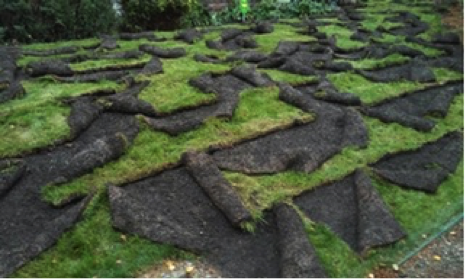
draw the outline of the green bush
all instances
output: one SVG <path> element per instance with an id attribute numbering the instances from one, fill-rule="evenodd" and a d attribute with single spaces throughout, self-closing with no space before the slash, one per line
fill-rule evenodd
<path id="1" fill-rule="evenodd" d="M 6 42 L 17 41 L 21 42 L 44 41 L 50 41 L 79 38 L 94 36 L 99 33 L 111 32 L 116 26 L 116 19 L 111 0 L 101 0 L 97 1 L 89 0 L 17 0 L 13 1 L 9 0 L 0 0 L 0 41 Z"/>
<path id="2" fill-rule="evenodd" d="M 123 12 L 122 19 L 122 30 L 130 32 L 136 32 L 146 30 L 162 30 L 175 29 L 181 26 L 182 17 L 195 10 L 198 4 L 198 0 L 121 0 L 121 4 Z"/>

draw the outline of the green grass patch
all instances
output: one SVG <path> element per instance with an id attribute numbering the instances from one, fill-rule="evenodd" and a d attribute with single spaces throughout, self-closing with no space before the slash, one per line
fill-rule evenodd
<path id="1" fill-rule="evenodd" d="M 65 84 L 59 84 L 45 80 L 40 81 L 36 80 L 34 81 L 24 81 L 23 85 L 27 93 L 24 98 L 10 101 L 10 102 L 0 105 L 0 135 L 2 139 L 0 146 L 0 158 L 18 155 L 29 150 L 46 146 L 61 139 L 65 139 L 69 134 L 69 127 L 67 123 L 67 118 L 70 113 L 70 107 L 59 102 L 65 98 L 80 96 L 84 94 L 91 94 L 101 89 L 113 89 L 117 90 L 122 87 L 113 82 L 104 82 L 88 84 L 87 83 Z"/>
<path id="2" fill-rule="evenodd" d="M 346 50 L 357 49 L 366 46 L 366 43 L 365 43 L 358 41 L 352 40 L 349 38 L 353 35 L 353 31 L 347 28 L 337 25 L 330 25 L 326 26 L 322 26 L 318 27 L 318 30 L 327 34 L 328 37 L 335 35 L 337 40 L 337 45 L 338 47 Z"/>
<path id="3" fill-rule="evenodd" d="M 328 76 L 329 79 L 336 87 L 340 91 L 354 94 L 360 97 L 363 103 L 368 104 L 372 104 L 410 92 L 416 90 L 424 88 L 424 84 L 409 82 L 401 82 L 383 83 L 373 82 L 368 80 L 362 76 L 354 73 L 341 73 L 337 74 L 333 74 Z"/>
<path id="4" fill-rule="evenodd" d="M 27 94 L 23 98 L 10 101 L 4 104 L 0 104 L 0 114 L 7 114 L 15 110 L 24 110 L 31 109 L 34 107 L 38 107 L 48 102 L 53 102 L 64 99 L 88 94 L 92 94 L 100 90 L 121 90 L 123 86 L 111 81 L 103 81 L 96 83 L 74 83 L 66 84 L 58 83 L 45 79 L 41 80 L 35 80 L 23 81 L 22 84 Z"/>
<path id="5" fill-rule="evenodd" d="M 337 74 L 328 75 L 331 82 L 342 92 L 352 93 L 360 97 L 364 104 L 373 104 L 378 103 L 386 99 L 392 98 L 409 93 L 410 92 L 423 89 L 434 84 L 428 83 L 420 83 L 404 81 L 385 83 L 373 82 L 368 80 L 362 76 L 354 73 L 339 73 Z M 451 70 L 440 68 L 433 69 L 437 79 L 437 84 L 442 84 L 449 81 L 463 80 L 463 74 Z"/>
<path id="6" fill-rule="evenodd" d="M 315 38 L 307 35 L 299 34 L 295 28 L 289 25 L 279 24 L 275 24 L 275 32 L 267 34 L 255 35 L 255 38 L 259 46 L 258 50 L 267 54 L 273 52 L 278 45 L 280 41 L 287 40 L 287 41 L 308 42 L 315 41 Z"/>
<path id="7" fill-rule="evenodd" d="M 70 108 L 66 106 L 54 103 L 47 103 L 47 104 L 30 108 L 26 110 L 18 110 L 6 116 L 0 117 L 0 137 L 2 140 L 2 144 L 0 144 L 0 158 L 4 157 L 13 156 L 34 148 L 45 146 L 59 139 L 64 138 L 69 135 L 70 131 L 67 121 L 70 112 Z"/>
<path id="8" fill-rule="evenodd" d="M 168 245 L 158 244 L 135 236 L 125 235 L 112 228 L 109 204 L 106 193 L 101 193 L 90 205 L 85 211 L 81 222 L 75 225 L 71 231 L 66 232 L 54 247 L 42 254 L 25 267 L 18 270 L 12 277 L 42 277 L 46 278 L 55 277 L 73 278 L 112 277 L 132 277 L 141 270 L 141 267 L 161 262 L 166 259 L 193 259 L 192 255 Z"/>
<path id="9" fill-rule="evenodd" d="M 187 107 L 193 106 L 204 103 L 214 101 L 216 98 L 215 94 L 204 93 L 188 84 L 189 80 L 199 76 L 203 73 L 210 71 L 219 72 L 224 72 L 230 69 L 229 65 L 204 63 L 192 61 L 191 57 L 186 57 L 178 59 L 163 59 L 163 65 L 164 73 L 147 77 L 143 76 L 138 77 L 139 80 L 150 80 L 151 84 L 142 91 L 139 97 L 155 106 L 161 112 L 169 112 Z"/>

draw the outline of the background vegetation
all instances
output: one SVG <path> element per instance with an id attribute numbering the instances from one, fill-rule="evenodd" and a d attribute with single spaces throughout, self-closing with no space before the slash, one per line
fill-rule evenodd
<path id="1" fill-rule="evenodd" d="M 0 0 L 0 42 L 12 42 L 17 41 L 22 42 L 45 41 L 45 42 L 77 38 L 93 37 L 100 33 L 112 32 L 117 26 L 117 18 L 111 0 L 26 0 Z"/>

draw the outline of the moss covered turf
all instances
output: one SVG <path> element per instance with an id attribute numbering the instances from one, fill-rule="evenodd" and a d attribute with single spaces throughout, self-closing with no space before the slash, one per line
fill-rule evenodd
<path id="1" fill-rule="evenodd" d="M 84 213 L 82 220 L 62 236 L 56 245 L 16 272 L 14 277 L 123 277 L 134 276 L 146 268 L 167 259 L 184 259 L 196 256 L 170 246 L 154 243 L 136 236 L 122 234 L 112 228 L 106 185 L 124 183 L 148 176 L 177 163 L 185 150 L 203 150 L 212 145 L 225 146 L 290 126 L 297 120 L 311 122 L 315 116 L 278 100 L 278 87 L 243 90 L 239 106 L 231 120 L 209 119 L 199 128 L 175 137 L 149 129 L 141 119 L 141 131 L 124 156 L 64 185 L 49 185 L 43 189 L 43 198 L 55 204 L 73 193 L 88 193 L 96 186 L 97 194 Z M 364 149 L 348 147 L 310 174 L 288 171 L 273 175 L 258 175 L 250 176 L 233 172 L 224 173 L 258 221 L 264 210 L 281 201 L 285 201 L 298 194 L 326 182 L 342 178 L 357 168 L 369 170 L 368 165 L 377 161 L 385 154 L 414 149 L 428 142 L 433 141 L 452 131 L 463 130 L 463 94 L 455 98 L 445 119 L 437 119 L 438 124 L 430 133 L 424 133 L 396 124 L 385 124 L 376 119 L 364 117 L 370 138 L 368 147 Z M 364 261 L 358 258 L 345 243 L 323 226 L 305 219 L 306 230 L 329 276 L 340 277 L 362 277 L 376 266 L 392 264 L 421 242 L 423 233 L 429 235 L 439 230 L 440 226 L 463 210 L 463 161 L 456 171 L 441 186 L 437 194 L 431 195 L 404 189 L 386 182 L 372 174 L 374 184 L 398 220 L 408 233 L 407 238 L 391 246 L 373 250 Z M 113 82 L 62 84 L 47 77 L 22 82 L 28 94 L 23 98 L 0 105 L 0 158 L 14 157 L 69 137 L 67 118 L 70 112 L 69 106 L 61 102 L 67 98 L 88 94 L 104 89 L 124 90 L 124 86 Z M 163 59 L 164 73 L 151 76 L 137 76 L 138 80 L 150 80 L 151 84 L 140 93 L 140 98 L 153 104 L 159 111 L 167 113 L 201 104 L 215 102 L 215 95 L 203 93 L 187 84 L 188 80 L 208 71 L 225 72 L 236 64 L 213 64 L 194 62 L 193 55 L 197 53 L 210 54 L 226 57 L 230 52 L 207 49 L 204 40 L 217 38 L 220 32 L 211 32 L 203 39 L 192 45 L 172 40 L 156 43 L 144 41 L 122 42 L 119 51 L 134 49 L 143 42 L 164 47 L 185 47 L 188 55 L 179 59 Z M 339 91 L 357 94 L 365 104 L 375 104 L 434 84 L 420 84 L 404 81 L 392 83 L 374 83 L 353 72 L 328 75 Z M 441 30 L 440 16 L 423 9 L 409 7 L 384 1 L 369 1 L 363 26 L 373 30 L 382 24 L 387 28 L 396 28 L 396 24 L 384 25 L 383 20 L 390 14 L 381 12 L 386 8 L 413 11 L 430 24 L 432 29 L 422 36 L 427 37 Z M 270 53 L 281 40 L 298 41 L 311 41 L 315 38 L 299 34 L 297 29 L 285 24 L 276 24 L 274 33 L 256 36 L 260 51 Z M 331 20 L 332 25 L 319 27 L 319 31 L 337 35 L 339 47 L 346 49 L 362 47 L 365 43 L 350 40 L 353 31 L 335 24 L 339 21 Z M 351 62 L 355 68 L 368 69 L 407 62 L 410 58 L 399 55 L 393 55 L 381 60 L 368 59 Z M 127 65 L 150 59 L 146 56 L 133 60 L 96 60 L 73 64 L 75 70 L 97 69 L 110 65 Z M 275 80 L 297 85 L 315 81 L 316 77 L 291 74 L 275 70 L 259 70 L 267 73 Z M 97 43 L 96 38 L 87 40 L 31 45 L 26 48 L 37 50 L 66 46 L 87 46 Z M 445 69 L 434 69 L 439 83 L 463 79 L 462 74 Z M 378 41 L 393 43 L 405 43 L 405 37 L 386 36 Z M 439 51 L 413 44 L 407 44 L 423 51 L 429 56 L 441 55 Z M 23 65 L 41 58 L 24 56 L 18 63 Z M 163 37 L 172 38 L 174 33 L 164 32 Z"/>

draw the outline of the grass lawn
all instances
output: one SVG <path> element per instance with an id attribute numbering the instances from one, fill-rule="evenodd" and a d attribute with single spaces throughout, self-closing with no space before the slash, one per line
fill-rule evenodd
<path id="1" fill-rule="evenodd" d="M 108 184 L 121 184 L 149 176 L 178 163 L 183 153 L 188 150 L 205 150 L 211 146 L 227 146 L 291 126 L 295 121 L 312 122 L 316 117 L 278 99 L 279 89 L 275 86 L 245 90 L 240 93 L 240 103 L 231 120 L 210 118 L 197 129 L 175 136 L 151 130 L 140 117 L 141 130 L 133 144 L 121 158 L 63 185 L 48 185 L 43 188 L 43 198 L 52 203 L 57 203 L 75 193 L 86 194 L 96 187 L 97 193 L 84 213 L 82 220 L 60 238 L 57 244 L 14 273 L 13 277 L 131 277 L 143 270 L 166 259 L 194 259 L 195 255 L 167 245 L 159 244 L 131 235 L 125 235 L 112 228 L 107 189 Z M 363 116 L 370 135 L 367 149 L 348 147 L 310 174 L 288 171 L 272 175 L 249 175 L 233 172 L 224 172 L 225 177 L 229 180 L 258 221 L 263 212 L 277 202 L 288 201 L 296 195 L 327 182 L 341 179 L 359 167 L 371 174 L 375 186 L 397 219 L 408 233 L 408 237 L 394 245 L 372 250 L 365 259 L 360 259 L 347 245 L 324 226 L 305 219 L 306 230 L 328 275 L 335 277 L 364 277 L 377 265 L 396 263 L 409 251 L 421 243 L 423 234 L 431 235 L 450 219 L 463 211 L 463 161 L 452 175 L 441 185 L 437 194 L 432 195 L 404 189 L 386 182 L 370 172 L 368 165 L 374 163 L 386 154 L 415 149 L 452 131 L 463 130 L 463 116 L 464 99 L 462 94 L 455 98 L 446 117 L 438 120 L 432 132 L 424 133 L 396 124 L 386 124 L 374 118 Z M 71 109 L 62 101 L 68 98 L 94 93 L 100 90 L 122 91 L 126 85 L 112 82 L 62 84 L 46 77 L 24 81 L 23 85 L 27 92 L 26 97 L 0 105 L 0 158 L 16 157 L 38 148 L 42 148 L 69 137 L 70 131 L 67 121 Z M 139 97 L 150 103 L 159 111 L 169 113 L 202 104 L 216 102 L 216 95 L 204 93 L 189 85 L 188 81 L 206 72 L 224 73 L 239 63 L 208 64 L 194 61 L 193 56 L 198 53 L 227 57 L 232 52 L 213 50 L 206 47 L 205 41 L 218 38 L 220 31 L 207 33 L 204 38 L 191 45 L 179 41 L 149 42 L 145 40 L 120 42 L 121 47 L 117 52 L 136 49 L 141 42 L 163 47 L 184 47 L 188 55 L 178 59 L 162 59 L 164 72 L 153 76 L 136 76 L 136 80 L 148 80 L 152 83 L 142 91 Z M 329 80 L 342 92 L 348 92 L 359 96 L 364 104 L 374 104 L 434 85 L 403 81 L 392 83 L 374 83 L 351 71 L 328 75 Z M 384 20 L 390 13 L 381 13 L 387 8 L 398 10 L 409 10 L 417 14 L 433 28 L 422 36 L 426 38 L 442 29 L 440 16 L 400 4 L 393 5 L 390 0 L 377 1 L 371 0 L 363 11 L 368 14 L 362 25 L 371 31 L 382 25 L 387 28 L 396 28 L 396 24 L 385 25 Z M 274 33 L 255 36 L 261 52 L 271 53 L 281 40 L 311 42 L 316 38 L 299 34 L 299 29 L 286 24 L 276 24 Z M 336 36 L 338 48 L 355 49 L 368 44 L 350 40 L 353 31 L 339 25 L 337 20 L 326 20 L 331 25 L 318 27 L 319 31 Z M 136 59 L 93 60 L 73 64 L 72 69 L 82 71 L 116 65 L 128 65 L 150 60 L 149 55 Z M 395 54 L 379 60 L 371 59 L 350 62 L 355 68 L 370 69 L 408 62 L 410 58 Z M 291 74 L 276 70 L 260 70 L 275 80 L 297 85 L 315 82 L 318 77 Z M 26 49 L 37 50 L 67 46 L 85 47 L 97 43 L 97 39 L 28 45 Z M 406 38 L 386 35 L 380 42 L 405 44 L 425 52 L 426 56 L 439 56 L 442 51 L 404 42 Z M 436 68 L 435 73 L 439 84 L 455 80 L 463 80 L 463 74 L 446 69 Z M 25 55 L 18 63 L 24 65 L 39 58 Z M 173 32 L 163 32 L 162 37 L 172 38 Z"/>

